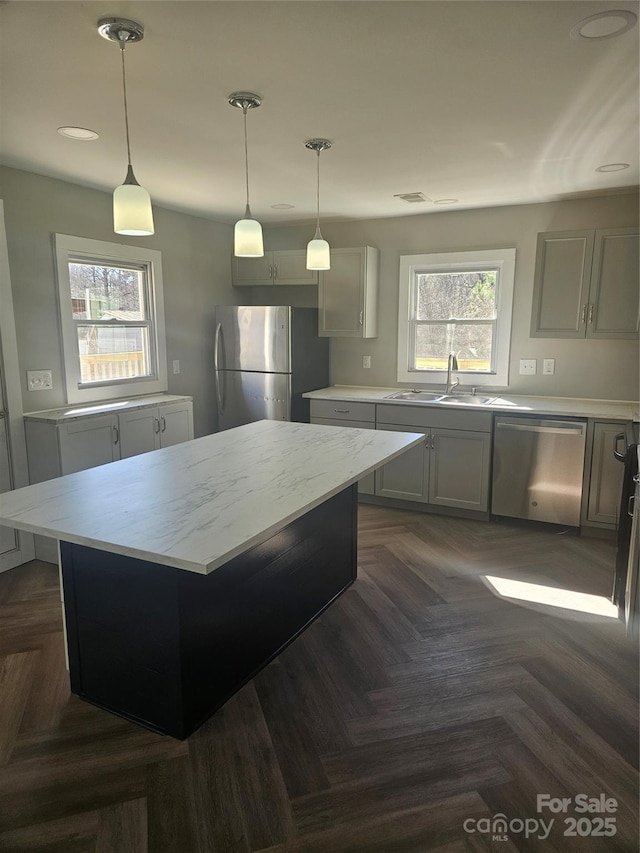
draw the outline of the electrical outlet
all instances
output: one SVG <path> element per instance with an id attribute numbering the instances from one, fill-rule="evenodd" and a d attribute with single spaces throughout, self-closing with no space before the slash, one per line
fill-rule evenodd
<path id="1" fill-rule="evenodd" d="M 27 370 L 27 386 L 29 391 L 36 391 L 49 390 L 53 388 L 52 375 L 52 370 Z"/>
<path id="2" fill-rule="evenodd" d="M 173 374 L 175 375 L 180 374 L 180 363 L 178 359 L 174 359 L 172 363 L 173 367 Z"/>
<path id="3" fill-rule="evenodd" d="M 555 358 L 547 358 L 543 360 L 543 375 L 555 375 Z"/>
<path id="4" fill-rule="evenodd" d="M 362 357 L 362 367 L 366 369 L 372 368 L 371 367 L 371 356 L 367 355 L 366 355 Z"/>
<path id="5" fill-rule="evenodd" d="M 536 359 L 520 359 L 520 366 L 519 371 L 520 375 L 535 375 L 537 371 L 537 363 Z"/>

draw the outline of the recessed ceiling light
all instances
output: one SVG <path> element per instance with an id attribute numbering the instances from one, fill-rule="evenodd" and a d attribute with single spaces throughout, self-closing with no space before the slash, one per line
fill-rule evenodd
<path id="1" fill-rule="evenodd" d="M 459 200 L 455 198 L 444 198 L 442 199 L 434 200 L 434 204 L 442 205 L 446 205 L 453 204 L 457 203 Z"/>
<path id="2" fill-rule="evenodd" d="M 605 39 L 618 36 L 625 32 L 635 25 L 637 18 L 636 14 L 627 10 L 611 10 L 598 13 L 587 17 L 576 24 L 570 32 L 570 37 L 574 39 L 584 38 L 589 39 Z"/>
<path id="3" fill-rule="evenodd" d="M 612 163 L 602 165 L 596 168 L 595 171 L 600 172 L 612 172 L 621 171 L 629 168 L 630 164 L 624 163 Z"/>
<path id="4" fill-rule="evenodd" d="M 86 128 L 69 126 L 62 126 L 57 129 L 57 132 L 64 137 L 76 140 L 85 141 L 92 141 L 99 138 L 99 134 L 92 130 Z"/>
<path id="5" fill-rule="evenodd" d="M 287 203 L 280 203 L 271 205 L 272 210 L 273 209 L 280 210 L 287 210 L 292 209 L 296 206 L 295 205 Z"/>

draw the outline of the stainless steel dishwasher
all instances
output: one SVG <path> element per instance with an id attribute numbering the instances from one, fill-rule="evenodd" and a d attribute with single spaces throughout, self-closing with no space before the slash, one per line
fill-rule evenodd
<path id="1" fill-rule="evenodd" d="M 526 418 L 515 416 L 497 416 L 494 423 L 492 514 L 553 523 L 579 527 L 585 449 L 586 421 L 545 418 Z"/>

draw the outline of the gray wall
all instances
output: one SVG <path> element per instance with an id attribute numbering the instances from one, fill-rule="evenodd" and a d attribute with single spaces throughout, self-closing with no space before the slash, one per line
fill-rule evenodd
<path id="1" fill-rule="evenodd" d="M 322 223 L 322 234 L 334 248 L 368 245 L 380 248 L 379 336 L 370 340 L 333 339 L 331 343 L 332 381 L 336 384 L 396 386 L 398 269 L 400 254 L 516 246 L 517 253 L 511 347 L 509 391 L 520 394 L 638 400 L 638 342 L 630 340 L 570 340 L 529 338 L 537 232 L 638 225 L 638 194 L 627 194 L 529 205 L 424 214 L 391 219 Z M 284 302 L 299 305 L 315 305 L 317 296 L 315 288 L 262 288 L 250 288 L 252 304 Z M 265 248 L 270 249 L 301 248 L 313 235 L 313 225 L 265 229 Z M 518 372 L 520 358 L 538 358 L 538 375 L 521 377 Z M 542 376 L 542 358 L 556 358 L 555 376 Z M 372 357 L 372 369 L 362 369 L 362 357 L 366 354 Z"/>
<path id="2" fill-rule="evenodd" d="M 66 402 L 62 371 L 62 351 L 59 331 L 52 234 L 59 233 L 147 247 L 162 251 L 169 393 L 191 395 L 194 399 L 194 427 L 196 436 L 210 433 L 216 428 L 216 412 L 212 370 L 215 304 L 235 304 L 237 291 L 230 286 L 233 226 L 175 212 L 154 205 L 155 235 L 143 238 L 125 237 L 114 234 L 112 227 L 112 198 L 110 194 L 21 171 L 0 167 L 0 195 L 4 200 L 8 249 L 14 305 L 24 412 L 63 406 Z M 27 369 L 53 369 L 54 388 L 50 391 L 28 392 L 26 385 Z M 173 376 L 170 368 L 174 359 L 179 359 L 181 374 Z"/>

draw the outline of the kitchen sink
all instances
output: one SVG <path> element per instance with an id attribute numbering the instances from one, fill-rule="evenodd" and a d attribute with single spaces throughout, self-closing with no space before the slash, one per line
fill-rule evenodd
<path id="1" fill-rule="evenodd" d="M 453 394 L 451 395 L 444 395 L 437 401 L 442 404 L 462 405 L 471 406 L 480 406 L 487 405 L 497 399 L 493 397 L 482 397 L 477 395 L 467 394 Z"/>
<path id="2" fill-rule="evenodd" d="M 438 402 L 444 397 L 440 392 L 415 391 L 407 390 L 405 391 L 399 391 L 385 397 L 385 399 L 399 400 L 419 402 Z"/>
<path id="3" fill-rule="evenodd" d="M 443 394 L 439 392 L 402 390 L 394 393 L 385 397 L 384 399 L 408 401 L 411 402 L 426 402 L 448 405 L 483 406 L 495 401 L 498 398 L 492 397 L 484 397 L 472 394 Z"/>

